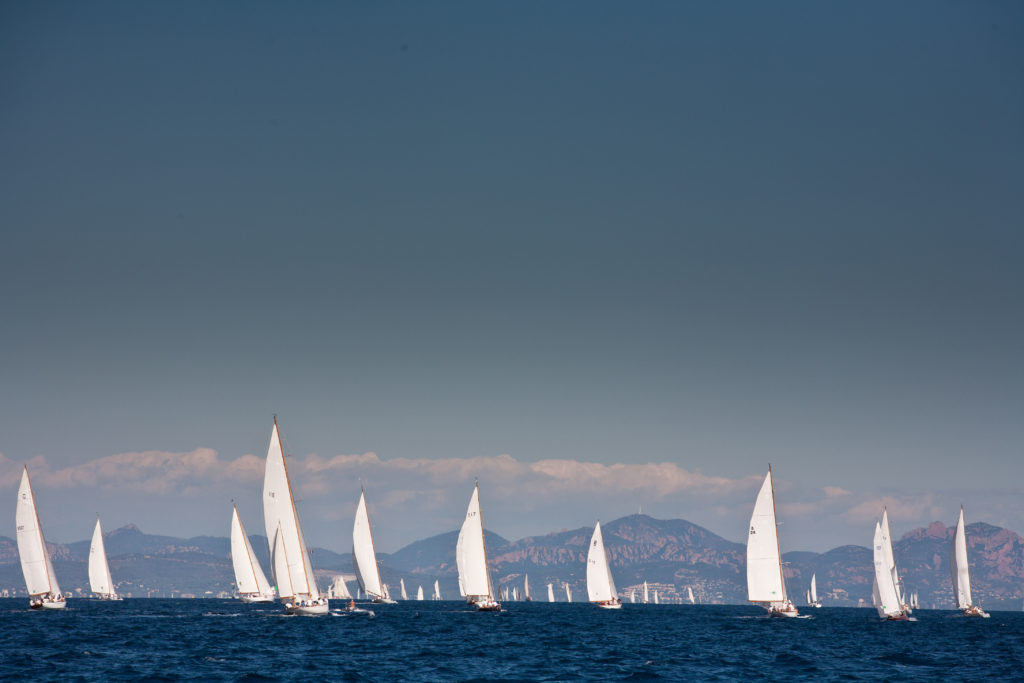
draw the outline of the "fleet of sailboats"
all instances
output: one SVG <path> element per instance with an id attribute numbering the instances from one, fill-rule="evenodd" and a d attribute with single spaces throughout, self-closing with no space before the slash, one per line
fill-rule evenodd
<path id="1" fill-rule="evenodd" d="M 358 581 L 361 589 L 373 603 L 380 603 L 395 604 L 388 594 L 387 587 L 382 582 L 376 557 L 365 498 L 365 491 L 361 491 L 361 495 L 357 507 L 353 529 L 353 560 Z"/>
<path id="2" fill-rule="evenodd" d="M 121 600 L 115 590 L 105 549 L 99 515 L 98 515 L 91 542 L 88 568 L 90 588 L 95 597 L 105 600 Z"/>
<path id="3" fill-rule="evenodd" d="M 39 520 L 27 468 L 25 465 L 19 488 L 16 512 L 16 538 L 21 566 L 23 572 L 32 609 L 64 609 L 66 605 L 66 597 L 61 591 L 49 556 Z"/>
<path id="4" fill-rule="evenodd" d="M 318 590 L 306 543 L 303 536 L 284 457 L 277 421 L 275 416 L 266 463 L 263 497 L 264 516 L 273 573 L 279 597 L 284 603 L 287 612 L 305 615 L 319 615 L 328 613 L 328 600 Z"/>
<path id="5" fill-rule="evenodd" d="M 247 603 L 254 603 L 273 602 L 275 598 L 275 593 L 256 558 L 239 516 L 236 505 L 233 509 L 230 537 L 232 562 L 235 578 L 235 584 L 241 600 Z"/>
<path id="6" fill-rule="evenodd" d="M 807 592 L 807 603 L 809 607 L 820 608 L 822 605 L 818 597 L 816 587 L 816 574 L 812 574 L 810 586 Z"/>
<path id="7" fill-rule="evenodd" d="M 950 561 L 953 592 L 958 608 L 964 616 L 988 618 L 989 614 L 983 611 L 981 607 L 974 604 L 972 598 L 969 571 L 963 505 L 961 507 L 951 546 Z"/>
<path id="8" fill-rule="evenodd" d="M 501 605 L 495 599 L 487 563 L 486 547 L 479 494 L 479 484 L 476 482 L 467 510 L 467 514 L 459 534 L 456 547 L 456 561 L 459 578 L 459 589 L 461 594 L 480 611 L 501 611 Z"/>
<path id="9" fill-rule="evenodd" d="M 607 609 L 618 609 L 622 607 L 609 566 L 600 523 L 599 520 L 595 526 L 588 553 L 587 564 L 587 588 L 589 601 Z"/>
<path id="10" fill-rule="evenodd" d="M 748 601 L 762 604 L 771 616 L 798 617 L 798 610 L 787 596 L 782 568 L 780 546 L 775 511 L 772 471 L 770 466 L 757 498 L 751 518 L 747 544 L 747 569 Z"/>

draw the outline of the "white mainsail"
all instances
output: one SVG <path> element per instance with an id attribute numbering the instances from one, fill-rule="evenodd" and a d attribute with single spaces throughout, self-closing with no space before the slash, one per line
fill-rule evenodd
<path id="1" fill-rule="evenodd" d="M 635 589 L 631 589 L 633 590 L 630 590 L 629 598 L 631 603 L 635 603 L 636 602 L 635 597 Z"/>
<path id="2" fill-rule="evenodd" d="M 458 537 L 456 549 L 456 558 L 459 577 L 460 592 L 472 602 L 486 605 L 497 604 L 494 600 L 494 595 L 488 569 L 481 508 L 479 498 L 479 486 L 477 482 L 471 496 L 466 516 Z"/>
<path id="3" fill-rule="evenodd" d="M 610 606 L 621 604 L 618 598 L 616 587 L 611 573 L 604 544 L 600 522 L 598 521 L 593 532 L 587 558 L 587 587 L 589 602 L 606 603 Z"/>
<path id="4" fill-rule="evenodd" d="M 377 563 L 365 498 L 365 492 L 361 491 L 360 499 L 357 507 L 353 529 L 353 559 L 359 584 L 364 593 L 373 600 L 378 601 L 390 600 L 386 590 L 382 583 Z"/>
<path id="5" fill-rule="evenodd" d="M 902 618 L 904 614 L 901 603 L 893 578 L 893 573 L 889 565 L 888 555 L 886 551 L 886 538 L 881 524 L 876 522 L 873 544 L 873 554 L 875 574 L 875 582 L 873 586 L 873 601 L 880 617 L 885 618 Z"/>
<path id="6" fill-rule="evenodd" d="M 654 590 L 653 595 L 653 601 L 655 605 L 660 604 L 659 601 L 659 595 L 658 590 Z"/>
<path id="7" fill-rule="evenodd" d="M 532 601 L 530 593 L 528 575 L 527 573 L 524 577 L 524 601 Z"/>
<path id="8" fill-rule="evenodd" d="M 567 583 L 564 584 L 567 600 L 567 602 L 571 603 L 572 601 L 572 595 L 570 585 Z"/>
<path id="9" fill-rule="evenodd" d="M 16 514 L 16 536 L 20 561 L 32 607 L 63 608 L 65 603 L 51 563 L 38 517 L 28 473 L 26 465 L 19 487 Z"/>
<path id="10" fill-rule="evenodd" d="M 961 509 L 951 547 L 950 560 L 953 591 L 957 606 L 967 616 L 973 616 L 988 617 L 989 615 L 973 603 L 970 582 L 963 505 Z"/>
<path id="11" fill-rule="evenodd" d="M 400 578 L 400 591 L 402 600 L 408 600 L 406 589 L 404 582 L 404 578 Z"/>
<path id="12" fill-rule="evenodd" d="M 339 575 L 335 576 L 331 588 L 333 593 L 332 597 L 336 599 L 347 599 L 351 600 L 352 596 L 348 588 L 343 576 Z"/>
<path id="13" fill-rule="evenodd" d="M 695 604 L 695 600 L 693 592 L 691 587 L 689 585 L 687 588 L 688 595 L 688 599 L 690 603 L 691 604 Z"/>
<path id="14" fill-rule="evenodd" d="M 648 584 L 645 579 L 643 586 L 643 598 L 642 602 L 645 604 L 649 603 L 649 593 Z"/>
<path id="15" fill-rule="evenodd" d="M 422 585 L 419 585 L 418 587 L 416 600 L 420 601 L 424 601 L 424 593 Z"/>
<path id="16" fill-rule="evenodd" d="M 434 587 L 434 592 L 432 598 L 434 600 L 438 600 L 438 601 L 442 599 L 439 587 L 439 581 L 435 578 Z"/>
<path id="17" fill-rule="evenodd" d="M 887 565 L 892 576 L 892 582 L 896 590 L 897 599 L 900 605 L 906 604 L 902 594 L 899 576 L 894 554 L 892 542 L 892 536 L 886 508 L 884 506 L 881 524 L 881 528 L 883 536 L 883 551 Z"/>
<path id="18" fill-rule="evenodd" d="M 107 559 L 99 515 L 97 520 L 90 547 L 89 566 L 88 564 L 90 587 L 92 592 L 106 599 L 118 599 L 112 580 Z"/>
<path id="19" fill-rule="evenodd" d="M 548 583 L 547 586 L 548 599 L 549 603 L 555 601 L 554 596 L 553 587 L 553 583 Z"/>
<path id="20" fill-rule="evenodd" d="M 757 496 L 750 523 L 747 547 L 747 567 L 748 601 L 767 603 L 783 603 L 787 599 L 782 572 L 780 552 L 774 504 L 772 473 L 770 469 Z"/>
<path id="21" fill-rule="evenodd" d="M 326 601 L 321 599 L 299 521 L 282 448 L 277 422 L 275 417 L 268 451 L 264 481 L 263 502 L 265 523 L 271 555 L 271 564 L 279 595 L 282 600 L 294 597 L 296 610 L 306 613 L 326 613 Z"/>
<path id="22" fill-rule="evenodd" d="M 244 601 L 252 602 L 257 601 L 272 601 L 274 597 L 273 589 L 266 577 L 256 558 L 239 516 L 236 505 L 233 507 L 230 538 L 232 563 L 235 577 L 236 586 L 240 595 Z"/>

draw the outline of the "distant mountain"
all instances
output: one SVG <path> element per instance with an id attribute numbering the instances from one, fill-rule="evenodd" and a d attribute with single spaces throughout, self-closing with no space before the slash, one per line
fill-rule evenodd
<path id="1" fill-rule="evenodd" d="M 745 547 L 684 520 L 659 520 L 643 515 L 632 515 L 603 524 L 604 538 L 616 583 L 624 597 L 635 589 L 638 598 L 644 580 L 666 602 L 681 601 L 689 586 L 701 602 L 746 603 Z M 212 595 L 231 593 L 233 581 L 228 538 L 203 536 L 186 539 L 146 534 L 131 524 L 104 534 L 112 573 L 119 591 L 137 596 Z M 511 541 L 486 531 L 486 542 L 496 586 L 521 586 L 528 573 L 534 599 L 546 600 L 546 583 L 554 584 L 557 599 L 564 599 L 564 584 L 570 584 L 576 600 L 585 599 L 585 560 L 592 527 L 582 528 Z M 787 588 L 800 606 L 812 573 L 816 573 L 819 593 L 827 605 L 871 604 L 872 552 L 861 546 L 842 546 L 823 553 L 797 551 L 784 554 Z M 990 609 L 1019 609 L 1024 595 L 1024 539 L 1011 531 L 979 522 L 967 526 L 975 600 Z M 907 590 L 919 592 L 922 606 L 952 607 L 948 554 L 953 530 L 937 522 L 906 534 L 894 545 L 897 562 Z M 437 579 L 444 598 L 458 598 L 455 552 L 457 530 L 414 542 L 392 554 L 378 554 L 383 578 L 397 598 L 399 581 L 404 579 L 410 597 L 420 585 L 428 597 Z M 86 563 L 90 541 L 48 545 L 62 588 L 88 592 Z M 335 575 L 347 575 L 351 592 L 355 593 L 351 555 L 315 548 L 311 557 L 322 586 L 326 586 Z M 0 589 L 23 595 L 24 586 L 14 541 L 0 536 Z M 269 568 L 266 537 L 249 537 L 260 563 Z"/>

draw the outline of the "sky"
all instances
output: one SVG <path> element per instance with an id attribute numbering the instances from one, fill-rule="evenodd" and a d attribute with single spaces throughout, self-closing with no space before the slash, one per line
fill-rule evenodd
<path id="1" fill-rule="evenodd" d="M 740 542 L 761 480 L 773 466 L 784 550 L 824 550 L 847 543 L 865 545 L 885 504 L 896 536 L 937 519 L 951 525 L 962 502 L 969 518 L 1024 532 L 1024 7 L 1008 2 L 463 3 L 49 2 L 0 4 L 0 485 L 13 500 L 23 464 L 28 463 L 48 540 L 84 540 L 98 512 L 108 530 L 132 522 L 151 534 L 227 536 L 232 499 L 251 533 L 261 530 L 262 467 L 274 414 L 279 419 L 308 541 L 346 551 L 360 485 L 365 485 L 379 551 L 459 527 L 476 477 L 480 479 L 486 526 L 509 538 L 549 533 L 637 512 L 694 522 Z M 13 513 L 0 535 L 14 534 Z"/>

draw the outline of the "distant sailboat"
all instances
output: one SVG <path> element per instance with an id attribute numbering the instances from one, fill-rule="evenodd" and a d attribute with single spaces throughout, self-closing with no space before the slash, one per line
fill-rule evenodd
<path id="1" fill-rule="evenodd" d="M 456 561 L 458 570 L 460 591 L 471 604 L 475 604 L 479 611 L 501 611 L 501 604 L 495 600 L 488 568 L 481 507 L 479 499 L 479 487 L 477 483 L 472 494 L 465 519 L 458 537 L 456 549 Z"/>
<path id="2" fill-rule="evenodd" d="M 600 523 L 598 520 L 593 533 L 587 557 L 587 589 L 589 601 L 607 609 L 618 609 L 622 606 L 611 574 L 603 539 Z"/>
<path id="3" fill-rule="evenodd" d="M 649 604 L 649 593 L 648 584 L 645 579 L 643 586 L 643 601 L 642 599 L 643 604 Z"/>
<path id="4" fill-rule="evenodd" d="M 417 594 L 417 598 L 416 596 L 417 601 L 423 601 L 424 599 L 424 593 L 422 585 L 419 585 L 418 587 Z"/>
<path id="5" fill-rule="evenodd" d="M 816 574 L 812 572 L 812 577 L 808 594 L 808 605 L 815 608 L 819 608 L 823 605 L 818 598 L 816 587 Z"/>
<path id="6" fill-rule="evenodd" d="M 121 600 L 114 588 L 107 559 L 99 516 L 97 516 L 97 521 L 91 543 L 89 561 L 89 575 L 91 591 L 100 599 L 109 600 Z"/>
<path id="7" fill-rule="evenodd" d="M 351 600 L 352 596 L 343 577 L 339 575 L 334 577 L 333 583 L 330 587 L 330 593 L 329 597 L 336 599 L 346 599 Z"/>
<path id="8" fill-rule="evenodd" d="M 406 589 L 404 582 L 404 578 L 400 578 L 400 591 L 402 600 L 408 600 Z"/>
<path id="9" fill-rule="evenodd" d="M 894 576 L 886 548 L 887 537 L 881 524 L 877 522 L 873 541 L 874 581 L 872 595 L 873 601 L 880 618 L 888 620 L 907 620 L 907 614 L 902 605 L 895 582 Z"/>
<path id="10" fill-rule="evenodd" d="M 29 596 L 31 609 L 65 609 L 67 597 L 62 594 L 49 557 L 38 517 L 28 473 L 26 465 L 19 488 L 16 512 L 16 535 L 19 557 Z"/>
<path id="11" fill-rule="evenodd" d="M 568 603 L 572 603 L 572 594 L 570 586 L 567 582 L 564 585 Z"/>
<path id="12" fill-rule="evenodd" d="M 761 603 L 771 616 L 798 617 L 798 611 L 786 594 L 784 578 L 782 571 L 781 556 L 775 512 L 772 471 L 770 466 L 766 477 L 757 497 L 750 522 L 747 547 L 747 567 L 748 601 Z"/>
<path id="13" fill-rule="evenodd" d="M 989 614 L 983 611 L 981 607 L 973 604 L 971 591 L 967 551 L 963 505 L 961 509 L 951 547 L 950 556 L 951 572 L 953 591 L 957 606 L 964 616 L 988 618 Z"/>
<path id="14" fill-rule="evenodd" d="M 284 603 L 287 612 L 308 615 L 328 614 L 328 600 L 318 590 L 296 509 L 279 434 L 277 422 L 275 417 L 267 456 L 263 497 L 264 515 L 273 572 L 279 597 Z"/>
<path id="15" fill-rule="evenodd" d="M 382 582 L 376 557 L 365 497 L 365 491 L 361 490 L 361 494 L 357 508 L 353 528 L 353 561 L 360 586 L 362 590 L 373 603 L 395 604 L 388 594 L 387 588 Z"/>
<path id="16" fill-rule="evenodd" d="M 529 585 L 528 574 L 524 576 L 524 601 L 533 601 L 530 594 Z"/>
<path id="17" fill-rule="evenodd" d="M 695 604 L 695 600 L 693 592 L 691 587 L 687 586 L 688 599 L 690 604 Z"/>
<path id="18" fill-rule="evenodd" d="M 631 589 L 629 595 L 630 603 L 634 603 L 636 602 L 635 597 L 635 589 Z"/>
<path id="19" fill-rule="evenodd" d="M 553 589 L 553 584 L 548 582 L 547 587 L 548 599 L 549 603 L 555 602 L 554 594 Z"/>
<path id="20" fill-rule="evenodd" d="M 433 600 L 438 601 L 442 600 L 441 593 L 439 587 L 439 581 L 435 578 L 434 587 L 434 592 L 432 598 Z"/>
<path id="21" fill-rule="evenodd" d="M 260 603 L 273 602 L 275 598 L 274 591 L 258 562 L 242 525 L 236 506 L 233 507 L 230 538 L 232 562 L 236 585 L 241 601 L 245 603 Z M 92 554 L 90 560 L 90 579 L 94 586 L 92 590 L 96 591 L 93 575 Z M 99 519 L 96 533 L 99 534 Z M 96 534 L 94 534 L 94 547 L 96 542 Z M 102 553 L 102 538 L 100 549 Z M 109 578 L 109 569 L 106 574 Z"/>
<path id="22" fill-rule="evenodd" d="M 659 601 L 659 595 L 657 589 L 655 589 L 653 593 L 653 603 L 656 605 L 660 604 Z"/>

